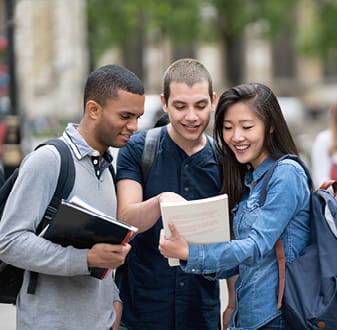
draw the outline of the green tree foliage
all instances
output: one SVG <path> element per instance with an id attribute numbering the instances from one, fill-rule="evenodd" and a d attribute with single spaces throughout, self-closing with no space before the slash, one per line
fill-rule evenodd
<path id="1" fill-rule="evenodd" d="M 300 49 L 305 53 L 309 55 L 319 56 L 324 60 L 328 60 L 332 52 L 336 52 L 337 48 L 336 18 L 337 16 L 337 0 L 316 0 L 312 2 L 313 8 L 306 14 L 310 15 L 310 21 L 300 27 L 299 39 L 298 41 Z"/>
<path id="2" fill-rule="evenodd" d="M 147 44 L 149 31 L 151 31 L 151 39 L 160 42 L 165 38 L 169 38 L 174 47 L 178 47 L 195 45 L 199 40 L 218 42 L 224 53 L 224 64 L 226 68 L 226 79 L 229 85 L 242 81 L 242 60 L 244 52 L 243 43 L 244 32 L 250 24 L 263 23 L 265 37 L 274 40 L 293 33 L 301 50 L 308 54 L 320 55 L 327 58 L 332 49 L 336 49 L 337 37 L 335 30 L 335 17 L 337 17 L 337 0 L 331 0 L 112 0 L 87 0 L 87 5 L 90 47 L 94 64 L 102 53 L 108 48 L 117 47 L 121 50 L 124 63 L 142 77 L 143 49 Z M 310 18 L 305 25 L 301 23 L 298 29 L 295 23 L 296 15 L 305 15 L 310 3 L 313 7 Z M 298 12 L 299 7 L 305 13 Z"/>
<path id="3" fill-rule="evenodd" d="M 88 26 L 89 45 L 91 53 L 91 58 L 94 64 L 101 54 L 106 50 L 112 47 L 119 47 L 122 51 L 123 55 L 127 56 L 129 51 L 141 40 L 144 26 L 146 21 L 144 9 L 144 3 L 149 1 L 116 0 L 112 1 L 106 0 L 87 0 Z"/>
<path id="4" fill-rule="evenodd" d="M 224 66 L 226 69 L 226 80 L 229 85 L 234 85 L 242 82 L 243 78 L 243 66 L 244 46 L 243 42 L 244 32 L 248 25 L 258 22 L 264 23 L 265 31 L 265 37 L 274 38 L 280 35 L 292 25 L 293 27 L 294 13 L 297 0 L 205 0 L 205 3 L 214 7 L 216 15 L 212 25 L 214 33 L 216 33 L 221 43 L 222 48 L 224 55 Z"/>
<path id="5" fill-rule="evenodd" d="M 126 65 L 142 76 L 142 73 L 138 66 L 142 63 L 142 49 L 145 44 L 147 31 L 152 30 L 158 30 L 161 36 L 169 37 L 175 44 L 180 45 L 195 40 L 199 33 L 200 4 L 198 0 L 102 0 L 87 0 L 89 44 L 92 52 L 91 55 L 94 63 L 105 50 L 111 47 L 119 47 L 122 51 L 122 55 Z"/>

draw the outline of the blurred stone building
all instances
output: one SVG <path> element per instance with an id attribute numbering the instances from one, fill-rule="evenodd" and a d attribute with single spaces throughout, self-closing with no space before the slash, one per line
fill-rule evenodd
<path id="1" fill-rule="evenodd" d="M 38 136 L 47 131 L 56 136 L 64 122 L 71 120 L 78 120 L 81 116 L 83 109 L 82 99 L 83 85 L 89 70 L 85 0 L 12 0 L 16 5 L 14 18 L 15 34 L 15 57 L 17 82 L 18 110 L 30 137 L 33 133 Z M 258 81 L 270 85 L 279 96 L 296 96 L 303 101 L 307 109 L 318 111 L 326 109 L 336 100 L 337 83 L 336 85 L 337 66 L 332 66 L 315 59 L 307 58 L 298 54 L 291 34 L 272 42 L 265 39 L 260 24 L 247 26 L 244 39 L 244 56 L 242 66 L 244 70 L 244 81 Z M 172 46 L 167 39 L 160 44 L 152 41 L 149 35 L 145 45 L 143 69 L 144 73 L 143 79 L 148 94 L 160 93 L 162 74 L 172 59 Z M 215 88 L 219 95 L 227 87 L 226 74 L 222 59 L 224 55 L 216 44 L 199 44 L 194 55 L 207 66 L 213 76 Z M 314 0 L 301 0 L 302 9 L 298 11 L 298 25 L 305 24 L 310 17 L 311 5 Z M 105 53 L 99 64 L 115 63 L 124 64 L 118 50 L 112 49 Z M 0 0 L 0 7 L 3 12 L 5 0 Z"/>
<path id="2" fill-rule="evenodd" d="M 83 111 L 82 97 L 83 84 L 88 72 L 88 61 L 86 39 L 85 1 L 81 0 L 16 0 L 15 27 L 16 66 L 20 111 L 25 114 L 28 119 L 34 119 L 48 117 L 67 120 L 79 117 Z"/>
<path id="3" fill-rule="evenodd" d="M 6 33 L 6 28 L 9 24 L 13 23 L 14 31 L 13 40 L 15 53 L 16 106 L 15 113 L 19 113 L 21 134 L 21 144 L 26 154 L 40 139 L 44 139 L 49 136 L 58 136 L 64 127 L 64 123 L 71 120 L 78 121 L 83 112 L 83 86 L 88 73 L 87 29 L 85 11 L 85 0 L 11 0 L 14 8 L 12 22 L 9 17 L 2 15 L 2 34 Z M 3 14 L 8 6 L 8 0 L 0 0 L 0 7 Z"/>

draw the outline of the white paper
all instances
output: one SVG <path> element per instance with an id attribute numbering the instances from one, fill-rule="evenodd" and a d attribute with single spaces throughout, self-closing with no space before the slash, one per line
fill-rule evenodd
<path id="1" fill-rule="evenodd" d="M 169 239 L 171 233 L 170 233 L 168 226 L 169 221 L 170 222 L 174 223 L 180 235 L 186 239 L 189 244 L 211 244 L 230 240 L 230 231 L 228 205 L 228 198 L 227 194 L 224 194 L 213 197 L 190 201 L 168 202 L 160 204 L 165 234 Z M 179 265 L 179 260 L 169 260 L 170 266 L 174 266 Z"/>

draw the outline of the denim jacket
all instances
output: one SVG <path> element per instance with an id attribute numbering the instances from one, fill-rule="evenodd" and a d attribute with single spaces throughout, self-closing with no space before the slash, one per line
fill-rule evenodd
<path id="1" fill-rule="evenodd" d="M 259 208 L 259 196 L 264 174 L 273 165 L 274 159 L 268 158 L 256 169 L 247 171 L 244 181 L 245 186 L 241 201 L 233 210 L 234 220 L 234 240 L 210 245 L 189 245 L 189 255 L 187 263 L 181 262 L 181 267 L 184 271 L 196 274 L 204 274 L 211 278 L 227 278 L 239 273 L 236 283 L 236 305 L 231 320 L 231 329 L 257 329 L 281 314 L 281 310 L 277 310 L 278 274 L 277 258 L 275 254 L 274 245 L 278 237 L 282 238 L 287 262 L 293 261 L 301 252 L 308 243 L 310 226 L 310 193 L 307 177 L 302 167 L 295 161 L 287 159 L 280 162 L 268 184 L 265 204 Z"/>

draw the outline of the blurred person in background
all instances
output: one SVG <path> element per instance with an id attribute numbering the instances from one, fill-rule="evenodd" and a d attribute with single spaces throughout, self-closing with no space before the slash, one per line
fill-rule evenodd
<path id="1" fill-rule="evenodd" d="M 311 160 L 313 180 L 316 187 L 318 187 L 324 182 L 331 179 L 333 180 L 337 180 L 337 103 L 329 110 L 329 117 L 330 119 L 328 128 L 320 132 L 316 137 L 313 144 L 311 152 Z"/>

